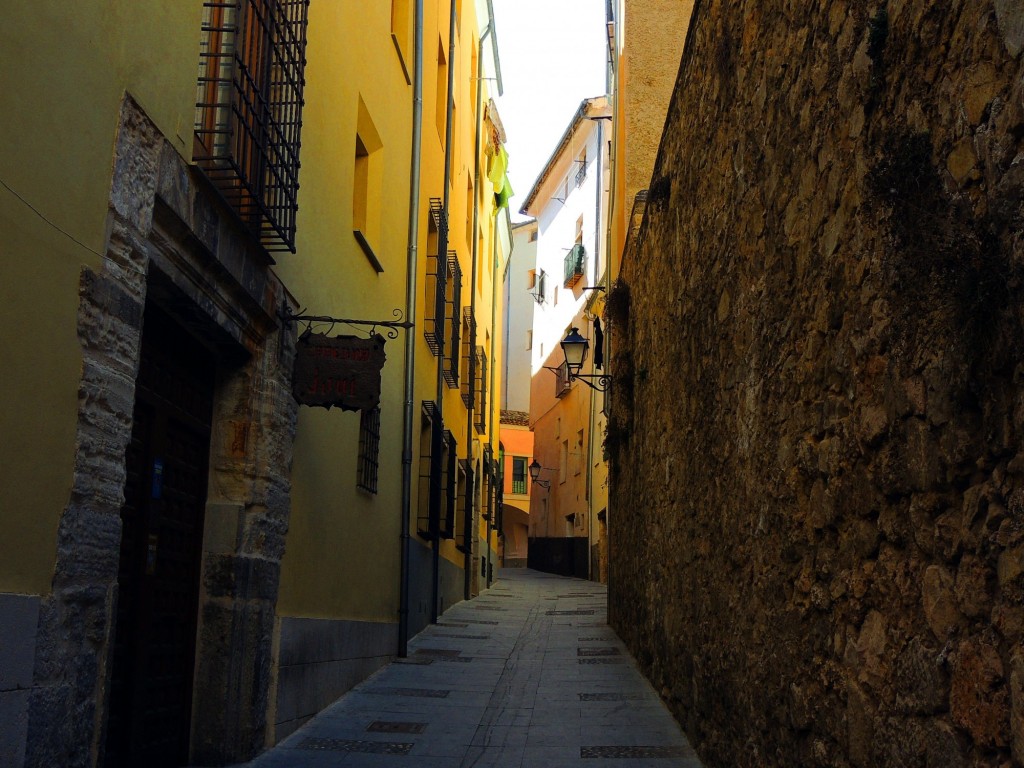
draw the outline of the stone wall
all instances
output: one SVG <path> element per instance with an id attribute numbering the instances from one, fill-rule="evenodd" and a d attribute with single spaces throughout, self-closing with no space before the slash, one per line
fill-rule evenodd
<path id="1" fill-rule="evenodd" d="M 999 766 L 1024 763 L 1024 176 L 1024 7 L 1015 0 L 840 2 L 702 0 L 695 16 L 647 201 L 646 219 L 610 300 L 616 347 L 612 367 L 616 380 L 608 443 L 612 473 L 610 617 L 710 766 Z"/>

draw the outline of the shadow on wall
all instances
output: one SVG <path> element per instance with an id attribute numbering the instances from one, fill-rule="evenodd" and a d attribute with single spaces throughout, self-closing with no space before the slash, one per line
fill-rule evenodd
<path id="1" fill-rule="evenodd" d="M 587 537 L 557 538 L 530 538 L 529 543 L 527 566 L 531 569 L 553 574 L 588 579 L 589 548 Z"/>

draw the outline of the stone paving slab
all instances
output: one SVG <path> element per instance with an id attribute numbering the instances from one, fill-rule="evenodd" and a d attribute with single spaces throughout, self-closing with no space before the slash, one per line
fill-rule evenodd
<path id="1" fill-rule="evenodd" d="M 606 589 L 600 584 L 521 569 L 502 571 L 492 588 L 474 600 L 454 605 L 435 626 L 428 627 L 409 643 L 409 659 L 395 661 L 367 679 L 273 749 L 247 765 L 256 768 L 702 768 L 680 728 L 642 675 L 622 642 L 606 624 Z"/>

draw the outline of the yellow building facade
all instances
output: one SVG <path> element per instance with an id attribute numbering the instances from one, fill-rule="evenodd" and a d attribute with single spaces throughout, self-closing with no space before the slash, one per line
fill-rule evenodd
<path id="1" fill-rule="evenodd" d="M 0 120 L 0 216 L 3 222 L 3 409 L 0 456 L 0 703 L 11 715 L 0 727 L 0 765 L 203 765 L 245 760 L 292 731 L 327 703 L 404 649 L 404 643 L 447 606 L 487 586 L 500 499 L 496 416 L 500 283 L 512 242 L 500 200 L 504 133 L 487 91 L 498 71 L 486 3 L 401 0 L 378 4 L 190 0 L 162 5 L 44 0 L 10 11 L 0 35 L 6 113 Z M 338 408 L 301 406 L 296 364 L 316 338 L 341 335 L 383 351 L 378 407 L 353 405 L 356 378 L 331 380 Z M 438 421 L 455 462 L 423 448 L 425 414 Z M 461 296 L 437 291 L 439 262 L 445 287 L 455 286 L 453 260 L 462 276 Z"/>

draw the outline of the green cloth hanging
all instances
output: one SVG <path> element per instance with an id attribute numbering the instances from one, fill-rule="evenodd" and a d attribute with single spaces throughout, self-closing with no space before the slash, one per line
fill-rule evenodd
<path id="1" fill-rule="evenodd" d="M 500 193 L 506 181 L 506 175 L 508 164 L 508 154 L 504 146 L 499 146 L 497 153 L 491 156 L 488 169 L 487 176 L 492 183 L 496 194 Z"/>
<path id="2" fill-rule="evenodd" d="M 503 183 L 501 189 L 495 193 L 495 205 L 497 209 L 506 208 L 508 205 L 510 199 L 514 193 L 508 178 L 507 173 L 503 178 Z"/>

